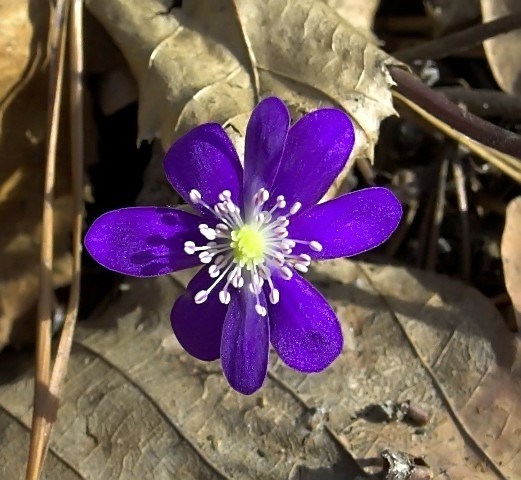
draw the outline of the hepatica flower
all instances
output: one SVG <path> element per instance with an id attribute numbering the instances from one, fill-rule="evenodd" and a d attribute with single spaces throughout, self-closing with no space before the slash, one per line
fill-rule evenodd
<path id="1" fill-rule="evenodd" d="M 371 188 L 350 193 L 317 205 L 345 165 L 354 145 L 353 122 L 341 110 L 326 108 L 307 114 L 290 128 L 289 113 L 280 99 L 272 97 L 262 101 L 252 113 L 245 138 L 244 168 L 228 136 L 220 125 L 211 123 L 193 129 L 173 144 L 164 159 L 165 174 L 172 185 L 196 212 L 164 207 L 132 207 L 109 212 L 97 219 L 86 234 L 85 245 L 90 254 L 106 268 L 125 274 L 141 277 L 156 276 L 199 265 L 203 266 L 188 285 L 187 292 L 176 301 L 171 312 L 171 324 L 176 337 L 187 352 L 200 360 L 211 361 L 220 358 L 225 376 L 233 388 L 244 394 L 251 394 L 261 387 L 266 377 L 270 344 L 287 365 L 301 372 L 319 372 L 331 364 L 341 352 L 343 343 L 341 329 L 334 311 L 320 293 L 302 277 L 312 261 L 351 256 L 371 249 L 385 241 L 396 228 L 401 216 L 401 206 L 393 194 L 385 188 Z"/>

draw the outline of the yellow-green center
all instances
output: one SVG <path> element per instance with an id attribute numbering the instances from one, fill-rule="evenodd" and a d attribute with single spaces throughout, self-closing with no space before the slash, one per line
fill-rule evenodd
<path id="1" fill-rule="evenodd" d="M 232 241 L 231 246 L 234 251 L 234 257 L 236 261 L 242 264 L 252 264 L 256 265 L 261 263 L 264 259 L 265 244 L 265 240 L 262 234 L 259 230 L 248 225 L 244 225 L 240 229 L 232 231 L 231 235 Z"/>

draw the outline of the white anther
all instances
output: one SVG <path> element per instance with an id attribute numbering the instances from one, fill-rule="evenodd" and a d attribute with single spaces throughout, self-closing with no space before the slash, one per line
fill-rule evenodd
<path id="1" fill-rule="evenodd" d="M 311 258 L 309 255 L 305 254 L 301 254 L 300 253 L 299 258 L 300 263 L 302 263 L 307 266 L 309 266 L 311 262 Z"/>
<path id="2" fill-rule="evenodd" d="M 229 213 L 233 213 L 238 210 L 238 209 L 235 204 L 231 201 L 226 201 L 224 205 L 225 205 Z"/>
<path id="3" fill-rule="evenodd" d="M 291 253 L 291 249 L 295 247 L 295 245 L 296 245 L 294 241 L 289 239 L 285 239 L 280 242 L 280 247 L 284 250 L 289 250 Z"/>
<path id="4" fill-rule="evenodd" d="M 221 303 L 226 305 L 230 303 L 231 296 L 229 292 L 225 290 L 223 290 L 219 292 L 219 299 Z"/>
<path id="5" fill-rule="evenodd" d="M 211 262 L 213 257 L 213 254 L 212 254 L 207 251 L 204 251 L 199 254 L 199 259 L 201 262 L 202 263 L 206 264 Z"/>
<path id="6" fill-rule="evenodd" d="M 264 204 L 269 198 L 269 192 L 264 188 L 262 188 L 254 195 L 253 200 L 255 206 L 258 207 Z"/>
<path id="7" fill-rule="evenodd" d="M 220 270 L 215 264 L 210 266 L 208 271 L 211 278 L 215 278 L 219 276 L 220 272 Z"/>
<path id="8" fill-rule="evenodd" d="M 215 229 L 217 234 L 222 234 L 220 235 L 227 234 L 229 231 L 229 227 L 226 225 L 222 223 L 220 223 L 216 225 Z"/>
<path id="9" fill-rule="evenodd" d="M 256 304 L 255 307 L 256 312 L 261 316 L 266 316 L 267 311 L 265 310 L 267 309 L 259 304 Z"/>
<path id="10" fill-rule="evenodd" d="M 281 275 L 284 279 L 288 280 L 292 278 L 293 274 L 292 270 L 288 267 L 287 266 L 283 266 L 280 270 Z"/>
<path id="11" fill-rule="evenodd" d="M 209 227 L 208 225 L 204 224 L 200 224 L 199 226 L 199 230 L 202 235 L 209 240 L 215 240 L 216 238 L 216 234 L 215 230 Z"/>
<path id="12" fill-rule="evenodd" d="M 201 290 L 195 294 L 194 299 L 195 303 L 198 304 L 204 303 L 207 299 L 208 298 L 208 294 L 206 290 Z"/>
<path id="13" fill-rule="evenodd" d="M 190 199 L 193 204 L 197 204 L 201 201 L 202 197 L 201 194 L 198 190 L 192 189 L 189 193 L 189 197 Z"/>
<path id="14" fill-rule="evenodd" d="M 261 291 L 262 289 L 261 285 L 255 284 L 252 282 L 251 281 L 248 285 L 248 287 L 251 293 L 258 295 Z"/>
<path id="15" fill-rule="evenodd" d="M 282 227 L 287 227 L 289 224 L 290 223 L 288 219 L 284 216 L 280 216 L 274 223 L 279 226 Z"/>
<path id="16" fill-rule="evenodd" d="M 233 277 L 232 282 L 231 282 L 234 287 L 238 289 L 242 288 L 244 285 L 244 279 L 240 274 Z"/>
<path id="17" fill-rule="evenodd" d="M 276 304 L 278 303 L 280 298 L 280 294 L 278 289 L 272 289 L 269 295 L 269 299 L 272 304 Z"/>
<path id="18" fill-rule="evenodd" d="M 231 192 L 228 190 L 224 190 L 224 191 L 220 193 L 218 197 L 220 199 L 218 200 L 224 201 L 231 198 Z"/>
<path id="19" fill-rule="evenodd" d="M 276 203 L 278 208 L 284 208 L 286 205 L 285 197 L 283 195 L 279 195 L 278 197 L 277 195 L 276 202 L 278 203 Z"/>
<path id="20" fill-rule="evenodd" d="M 308 268 L 304 265 L 300 263 L 296 263 L 295 265 L 294 263 L 294 268 L 302 273 L 306 273 L 308 270 Z"/>
<path id="21" fill-rule="evenodd" d="M 268 211 L 262 211 L 258 216 L 257 215 L 258 219 L 257 221 L 261 223 L 268 223 L 272 220 L 272 216 L 270 212 Z"/>
<path id="22" fill-rule="evenodd" d="M 223 203 L 217 203 L 214 207 L 214 211 L 217 216 L 219 217 L 223 215 L 228 213 L 228 211 L 225 204 Z"/>
<path id="23" fill-rule="evenodd" d="M 302 206 L 303 205 L 299 202 L 295 202 L 290 209 L 289 213 L 291 214 L 289 215 L 293 215 L 295 214 L 299 211 Z"/>
<path id="24" fill-rule="evenodd" d="M 190 255 L 194 254 L 196 250 L 195 243 L 191 241 L 186 241 L 184 244 L 184 250 L 186 254 Z"/>
<path id="25" fill-rule="evenodd" d="M 286 228 L 282 226 L 281 226 L 274 228 L 274 233 L 278 236 L 283 236 L 283 235 L 288 233 Z"/>
<path id="26" fill-rule="evenodd" d="M 276 264 L 281 267 L 283 266 L 285 262 L 285 258 L 283 254 L 281 252 L 277 252 L 273 255 L 273 259 Z"/>
<path id="27" fill-rule="evenodd" d="M 309 247 L 313 250 L 317 252 L 321 252 L 323 248 L 321 244 L 317 241 L 312 241 L 309 243 Z"/>

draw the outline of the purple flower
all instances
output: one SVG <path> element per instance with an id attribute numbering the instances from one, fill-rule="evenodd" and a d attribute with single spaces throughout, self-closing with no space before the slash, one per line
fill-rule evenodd
<path id="1" fill-rule="evenodd" d="M 372 249 L 386 240 L 398 225 L 401 215 L 401 204 L 386 188 L 371 188 L 354 192 L 317 205 L 346 163 L 354 144 L 353 122 L 341 110 L 326 108 L 307 114 L 290 128 L 289 112 L 282 101 L 274 97 L 263 100 L 253 111 L 246 133 L 244 169 L 230 140 L 220 124 L 205 124 L 193 129 L 173 144 L 164 160 L 165 173 L 172 186 L 197 212 L 193 213 L 173 208 L 153 207 L 133 207 L 109 212 L 97 219 L 86 235 L 85 244 L 90 254 L 106 268 L 125 274 L 142 277 L 161 275 L 202 264 L 202 268 L 189 283 L 186 293 L 175 302 L 171 315 L 172 328 L 181 345 L 194 357 L 206 361 L 221 359 L 224 374 L 233 388 L 244 394 L 251 394 L 261 387 L 267 374 L 269 342 L 287 365 L 301 372 L 319 372 L 331 364 L 341 352 L 343 343 L 341 329 L 334 311 L 320 293 L 299 274 L 307 271 L 311 261 L 350 256 Z"/>

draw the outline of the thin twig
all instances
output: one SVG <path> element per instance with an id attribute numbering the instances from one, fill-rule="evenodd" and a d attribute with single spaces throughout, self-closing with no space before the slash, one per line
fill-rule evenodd
<path id="1" fill-rule="evenodd" d="M 401 246 L 415 219 L 419 209 L 419 203 L 418 199 L 411 199 L 408 203 L 408 208 L 398 228 L 386 244 L 385 250 L 385 254 L 391 257 L 395 256 Z"/>
<path id="2" fill-rule="evenodd" d="M 416 267 L 419 268 L 424 267 L 425 253 L 427 249 L 429 234 L 430 219 L 432 218 L 435 206 L 435 198 L 433 194 L 429 193 L 428 199 L 426 205 L 425 212 L 421 220 L 418 236 L 418 246 L 416 262 Z"/>
<path id="3" fill-rule="evenodd" d="M 398 51 L 393 53 L 394 57 L 405 62 L 409 62 L 416 59 L 438 59 L 446 57 L 455 53 L 472 47 L 488 39 L 507 32 L 521 28 L 521 15 L 520 13 L 505 16 L 486 23 L 482 23 L 428 42 Z"/>
<path id="4" fill-rule="evenodd" d="M 83 43 L 83 0 L 72 0 L 70 28 L 70 100 L 72 183 L 73 189 L 73 248 L 72 279 L 67 310 L 53 369 L 49 389 L 51 397 L 56 399 L 55 405 L 56 409 L 51 418 L 56 419 L 64 380 L 66 376 L 77 316 L 79 303 L 81 270 L 81 251 L 82 241 L 81 237 L 83 220 L 83 204 L 82 197 L 83 175 L 84 131 L 83 116 L 83 74 L 84 66 Z M 41 469 L 49 446 L 51 434 L 54 422 L 48 420 L 45 424 L 45 437 L 44 454 Z"/>
<path id="5" fill-rule="evenodd" d="M 456 150 L 458 145 L 450 141 L 450 145 L 446 147 L 440 165 L 434 210 L 432 218 L 432 224 L 429 233 L 430 233 L 425 266 L 427 270 L 435 271 L 438 255 L 438 245 L 440 234 L 441 225 L 444 217 L 447 186 L 448 169 L 451 158 Z"/>
<path id="6" fill-rule="evenodd" d="M 463 134 L 483 144 L 515 157 L 521 160 L 521 136 L 515 134 L 499 127 L 468 112 L 463 110 L 449 100 L 443 95 L 424 85 L 421 81 L 411 74 L 398 67 L 390 67 L 390 73 L 396 84 L 395 91 L 416 104 L 451 127 Z"/>
<path id="7" fill-rule="evenodd" d="M 465 178 L 461 158 L 456 155 L 452 161 L 452 169 L 456 190 L 458 202 L 458 207 L 460 212 L 461 230 L 462 241 L 460 250 L 461 262 L 461 275 L 464 280 L 469 281 L 471 277 L 471 254 L 469 218 L 467 193 L 465 186 Z"/>
<path id="8" fill-rule="evenodd" d="M 356 164 L 360 173 L 364 179 L 367 184 L 373 186 L 375 185 L 375 180 L 376 174 L 370 162 L 367 158 L 363 157 L 357 157 L 356 160 Z"/>
<path id="9" fill-rule="evenodd" d="M 401 102 L 411 110 L 419 115 L 429 123 L 446 135 L 465 146 L 471 151 L 516 181 L 521 184 L 521 162 L 516 158 L 504 153 L 481 144 L 458 131 L 414 102 L 398 92 L 394 91 L 392 96 Z"/>
<path id="10" fill-rule="evenodd" d="M 40 292 L 38 306 L 36 349 L 36 365 L 33 416 L 27 469 L 26 476 L 27 480 L 37 480 L 39 475 L 43 458 L 44 434 L 44 424 L 52 408 L 52 400 L 49 394 L 51 352 L 51 320 L 53 301 L 53 283 L 52 279 L 53 261 L 53 240 L 54 194 L 57 144 L 60 112 L 63 83 L 63 76 L 67 20 L 69 0 L 58 0 L 53 23 L 50 34 L 50 70 L 48 127 L 46 169 L 43 202 L 40 277 Z"/>

